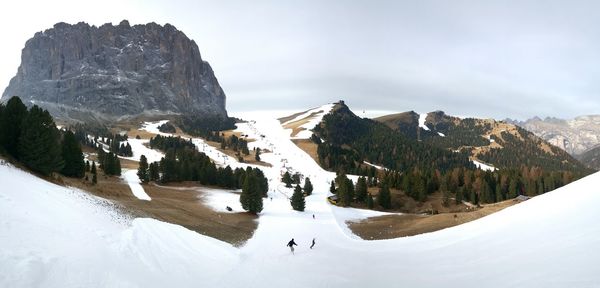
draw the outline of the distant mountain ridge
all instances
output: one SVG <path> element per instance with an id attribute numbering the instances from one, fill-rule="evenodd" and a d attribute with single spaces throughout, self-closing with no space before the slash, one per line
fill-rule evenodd
<path id="1" fill-rule="evenodd" d="M 169 23 L 163 26 L 153 23 L 131 26 L 125 19 L 118 25 L 107 24 L 97 27 L 81 22 L 74 25 L 59 22 L 52 28 L 35 34 L 26 44 L 22 52 L 21 63 L 17 73 L 3 93 L 3 102 L 12 96 L 20 96 L 25 103 L 34 103 L 47 109 L 57 118 L 71 120 L 110 120 L 143 114 L 195 114 L 227 117 L 225 106 L 226 97 L 216 78 L 210 65 L 202 59 L 197 44 Z"/>
<path id="2" fill-rule="evenodd" d="M 600 164 L 597 157 L 593 155 L 598 155 L 598 145 L 600 145 L 600 115 L 585 115 L 566 120 L 558 118 L 550 117 L 543 119 L 536 117 L 523 121 L 507 119 L 506 122 L 515 124 L 533 133 L 552 144 L 568 152 L 587 166 L 600 171 Z"/>
<path id="3" fill-rule="evenodd" d="M 523 121 L 507 119 L 505 121 L 522 127 L 530 131 L 552 144 L 566 151 L 572 155 L 576 155 L 581 154 L 594 147 L 600 144 L 600 115 L 585 115 L 566 120 L 558 118 L 550 117 L 543 119 L 536 117 Z"/>

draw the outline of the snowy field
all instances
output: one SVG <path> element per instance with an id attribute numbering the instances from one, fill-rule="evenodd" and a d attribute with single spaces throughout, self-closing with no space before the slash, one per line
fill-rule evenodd
<path id="1" fill-rule="evenodd" d="M 265 114 L 247 113 L 232 116 L 254 121 L 238 125 L 238 130 L 258 140 L 248 146 L 270 149 L 260 157 L 273 167 L 260 167 L 269 180 L 270 190 L 254 236 L 241 248 L 190 231 L 182 227 L 150 219 L 122 219 L 107 201 L 94 198 L 82 192 L 48 183 L 7 165 L 0 166 L 0 181 L 3 185 L 0 196 L 0 287 L 316 287 L 600 287 L 599 259 L 600 227 L 596 222 L 600 217 L 600 193 L 595 189 L 600 183 L 600 174 L 595 174 L 564 187 L 472 222 L 432 233 L 398 239 L 374 241 L 359 240 L 346 226 L 344 222 L 384 214 L 380 212 L 331 206 L 326 200 L 330 182 L 336 175 L 322 169 L 305 153 L 290 141 L 290 130 L 283 129 L 278 120 Z M 288 202 L 293 190 L 285 187 L 278 181 L 284 171 L 299 172 L 312 179 L 314 194 L 306 198 L 306 212 L 293 211 Z M 246 166 L 210 147 L 201 139 L 192 139 L 198 148 L 221 165 Z M 205 201 L 219 211 L 236 199 L 236 194 L 215 189 L 207 195 Z M 285 245 L 292 237 L 299 245 L 294 256 Z M 144 129 L 154 130 L 158 123 L 147 123 Z M 308 249 L 313 237 L 317 240 L 314 249 Z"/>

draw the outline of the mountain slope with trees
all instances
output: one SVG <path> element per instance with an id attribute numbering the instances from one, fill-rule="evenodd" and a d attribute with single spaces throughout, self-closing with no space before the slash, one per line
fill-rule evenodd
<path id="1" fill-rule="evenodd" d="M 474 204 L 498 202 L 521 195 L 535 196 L 565 185 L 589 173 L 588 169 L 559 149 L 547 144 L 532 134 L 517 127 L 512 130 L 496 131 L 495 123 L 476 119 L 461 119 L 438 112 L 429 115 L 426 122 L 429 131 L 419 127 L 417 114 L 413 112 L 397 114 L 380 122 L 358 117 L 341 101 L 336 104 L 332 112 L 324 116 L 323 121 L 313 129 L 314 134 L 311 138 L 318 147 L 318 162 L 325 169 L 338 172 L 340 176 L 330 190 L 338 196 L 337 203 L 344 206 L 369 204 L 371 196 L 365 197 L 363 191 L 360 197 L 355 197 L 351 181 L 342 180 L 345 173 L 363 175 L 368 178 L 360 181 L 366 181 L 370 187 L 378 186 L 385 195 L 377 197 L 377 204 L 384 209 L 397 209 L 387 196 L 389 188 L 399 191 L 420 202 L 424 202 L 433 194 L 439 192 L 446 206 L 453 199 L 457 204 L 464 200 Z M 497 164 L 501 170 L 485 171 L 476 168 L 471 161 L 474 156 L 473 151 L 477 151 L 476 156 Z M 491 148 L 487 151 L 472 149 L 477 146 L 491 143 L 504 149 Z M 386 167 L 378 170 L 368 162 Z M 490 133 L 488 138 L 484 137 L 486 132 Z"/>
<path id="2" fill-rule="evenodd" d="M 378 117 L 374 120 L 385 124 L 392 129 L 403 134 L 408 137 L 448 150 L 466 152 L 473 159 L 487 163 L 497 168 L 504 169 L 517 168 L 521 166 L 537 166 L 552 171 L 568 170 L 573 171 L 585 171 L 586 167 L 563 150 L 547 142 L 530 132 L 515 125 L 491 119 L 461 118 L 450 116 L 441 111 L 432 112 L 427 114 L 425 124 L 429 130 L 424 129 L 418 125 L 418 115 L 407 119 L 406 114 L 414 113 L 414 111 Z"/>

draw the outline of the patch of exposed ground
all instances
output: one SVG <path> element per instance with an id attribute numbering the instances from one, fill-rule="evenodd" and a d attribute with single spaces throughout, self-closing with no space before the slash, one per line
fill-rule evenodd
<path id="1" fill-rule="evenodd" d="M 348 227 L 357 235 L 363 239 L 370 240 L 388 239 L 415 235 L 432 232 L 455 226 L 475 220 L 499 211 L 516 203 L 512 199 L 507 201 L 486 205 L 480 208 L 470 211 L 449 213 L 442 213 L 433 215 L 421 214 L 412 214 L 390 215 L 369 218 L 361 221 L 348 222 Z"/>
<path id="2" fill-rule="evenodd" d="M 146 193 L 151 197 L 151 201 L 140 200 L 133 195 L 128 185 L 119 178 L 102 176 L 99 169 L 98 185 L 92 185 L 89 181 L 64 177 L 60 180 L 66 185 L 76 187 L 89 192 L 94 195 L 114 201 L 122 206 L 124 210 L 136 217 L 148 217 L 171 223 L 180 225 L 204 235 L 222 240 L 237 246 L 241 245 L 246 241 L 251 238 L 257 226 L 256 216 L 242 211 L 227 213 L 217 212 L 205 204 L 200 199 L 204 192 L 201 187 L 194 187 L 192 183 L 184 183 L 174 186 L 179 188 L 158 186 L 153 184 L 143 185 Z"/>
<path id="3" fill-rule="evenodd" d="M 290 123 L 285 124 L 283 127 L 287 129 L 292 129 L 291 137 L 295 137 L 300 132 L 306 130 L 306 128 L 302 127 L 301 126 L 309 122 L 315 117 L 319 114 L 325 112 L 322 110 L 311 113 L 309 116 Z"/>
<path id="4" fill-rule="evenodd" d="M 315 162 L 319 163 L 318 155 L 317 151 L 318 145 L 309 139 L 293 139 L 292 142 L 296 144 L 299 148 L 308 154 Z"/>
<path id="5" fill-rule="evenodd" d="M 296 118 L 297 117 L 303 114 L 308 112 L 310 110 L 306 110 L 306 111 L 299 112 L 291 115 L 279 118 L 276 120 L 279 120 L 281 124 L 282 124 Z"/>

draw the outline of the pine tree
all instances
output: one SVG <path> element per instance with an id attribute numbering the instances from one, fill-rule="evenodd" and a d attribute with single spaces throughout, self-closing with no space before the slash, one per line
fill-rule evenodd
<path id="1" fill-rule="evenodd" d="M 8 101 L 4 107 L 0 119 L 0 153 L 3 150 L 13 157 L 18 158 L 19 154 L 18 147 L 20 142 L 20 138 L 22 134 L 22 124 L 28 113 L 27 108 L 22 102 L 19 97 L 15 96 L 8 100 Z"/>
<path id="2" fill-rule="evenodd" d="M 113 175 L 120 176 L 122 171 L 122 170 L 120 162 L 120 158 L 119 160 L 118 155 L 115 154 L 114 157 L 114 164 L 115 174 Z"/>
<path id="3" fill-rule="evenodd" d="M 343 206 L 346 207 L 350 205 L 352 199 L 351 197 L 351 193 L 349 190 L 350 188 L 346 179 L 341 179 L 340 182 L 339 186 L 337 190 L 337 194 L 339 203 Z"/>
<path id="4" fill-rule="evenodd" d="M 89 160 L 86 160 L 85 167 L 85 172 L 90 172 L 90 164 Z"/>
<path id="5" fill-rule="evenodd" d="M 285 187 L 290 188 L 292 187 L 292 181 L 293 183 L 290 173 L 286 171 L 283 176 L 282 178 L 282 182 L 285 183 Z"/>
<path id="6" fill-rule="evenodd" d="M 356 201 L 359 202 L 364 202 L 366 199 L 368 191 L 366 178 L 364 177 L 359 177 L 355 188 L 356 196 Z"/>
<path id="7" fill-rule="evenodd" d="M 158 163 L 156 162 L 154 162 L 149 164 L 148 174 L 149 178 L 149 181 L 158 181 L 160 178 Z"/>
<path id="8" fill-rule="evenodd" d="M 349 179 L 345 179 L 346 183 L 347 195 L 349 203 L 353 201 L 355 196 L 355 192 L 354 183 Z"/>
<path id="9" fill-rule="evenodd" d="M 137 175 L 142 183 L 148 183 L 149 181 L 148 169 L 148 165 L 147 158 L 144 156 L 146 155 L 141 155 L 139 163 L 139 167 L 138 170 Z"/>
<path id="10" fill-rule="evenodd" d="M 464 187 L 459 187 L 456 192 L 455 199 L 455 204 L 458 205 L 462 203 L 463 199 Z"/>
<path id="11" fill-rule="evenodd" d="M 248 168 L 242 189 L 242 193 L 240 195 L 240 201 L 244 210 L 248 211 L 255 214 L 262 212 L 263 206 L 262 195 L 258 190 L 258 186 L 257 182 L 256 177 L 254 173 L 248 172 L 252 168 Z"/>
<path id="12" fill-rule="evenodd" d="M 509 199 L 513 199 L 519 195 L 520 194 L 518 191 L 518 180 L 517 180 L 513 178 L 513 179 L 510 180 L 509 185 L 507 198 Z"/>
<path id="13" fill-rule="evenodd" d="M 307 196 L 310 196 L 312 194 L 313 190 L 313 186 L 310 180 L 311 179 L 307 177 L 305 180 L 304 188 L 303 189 Z"/>
<path id="14" fill-rule="evenodd" d="M 96 161 L 92 162 L 91 170 L 92 178 L 92 184 L 97 184 L 97 171 L 95 163 L 95 162 Z"/>
<path id="15" fill-rule="evenodd" d="M 374 203 L 372 195 L 369 192 L 366 198 L 366 202 L 367 208 L 372 209 L 374 208 Z"/>
<path id="16" fill-rule="evenodd" d="M 297 172 L 292 175 L 292 184 L 300 184 L 301 180 L 301 175 Z"/>
<path id="17" fill-rule="evenodd" d="M 305 200 L 304 196 L 302 192 L 302 189 L 298 183 L 295 188 L 290 202 L 293 209 L 299 211 L 304 211 L 305 207 Z"/>
<path id="18" fill-rule="evenodd" d="M 260 148 L 256 148 L 255 156 L 255 160 L 257 161 L 261 161 L 260 154 L 261 154 L 261 150 Z"/>
<path id="19" fill-rule="evenodd" d="M 259 192 L 262 197 L 267 197 L 269 188 L 268 185 L 268 180 L 264 175 L 263 171 L 257 168 L 253 168 L 252 172 L 256 178 L 257 183 Z"/>
<path id="20" fill-rule="evenodd" d="M 53 120 L 48 111 L 42 109 L 35 104 L 29 112 L 23 121 L 22 130 L 18 146 L 19 158 L 27 167 L 44 175 L 49 175 L 53 172 L 60 171 L 64 164 L 61 156 L 60 135 Z"/>
<path id="21" fill-rule="evenodd" d="M 380 189 L 377 199 L 379 205 L 385 209 L 390 209 L 391 207 L 391 196 L 390 191 L 387 185 L 383 184 Z"/>
<path id="22" fill-rule="evenodd" d="M 448 190 L 447 183 L 445 178 L 442 178 L 442 180 L 440 184 L 440 188 L 439 189 L 442 194 L 442 204 L 444 207 L 448 207 L 450 204 L 450 193 Z"/>
<path id="23" fill-rule="evenodd" d="M 84 157 L 80 145 L 75 136 L 71 131 L 66 131 L 63 138 L 62 147 L 62 157 L 64 161 L 64 166 L 61 172 L 64 175 L 70 177 L 82 178 L 85 174 L 85 168 Z"/>

